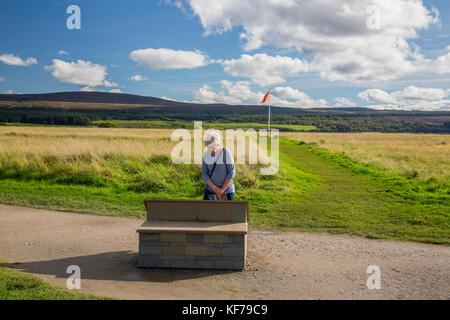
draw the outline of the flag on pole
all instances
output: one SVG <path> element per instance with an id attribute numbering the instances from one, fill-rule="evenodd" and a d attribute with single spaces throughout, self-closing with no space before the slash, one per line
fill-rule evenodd
<path id="1" fill-rule="evenodd" d="M 260 102 L 263 103 L 269 102 L 269 98 L 271 90 L 270 88 L 269 90 L 265 95 L 262 101 Z"/>
<path id="2" fill-rule="evenodd" d="M 268 119 L 268 135 L 270 132 L 270 120 L 271 114 L 270 107 L 271 109 L 270 99 L 270 95 L 271 89 L 269 89 L 269 90 L 265 95 L 262 101 L 260 102 L 263 103 L 269 102 Z"/>

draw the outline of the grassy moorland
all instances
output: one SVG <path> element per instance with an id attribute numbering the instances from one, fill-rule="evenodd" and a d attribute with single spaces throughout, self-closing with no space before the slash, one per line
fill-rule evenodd
<path id="1" fill-rule="evenodd" d="M 236 179 L 237 199 L 251 199 L 251 223 L 252 227 L 308 231 L 323 231 L 354 234 L 378 238 L 450 244 L 450 208 L 448 182 L 445 175 L 448 170 L 448 162 L 441 156 L 448 151 L 448 144 L 438 144 L 435 140 L 420 139 L 414 135 L 389 135 L 389 146 L 383 151 L 399 159 L 406 159 L 401 148 L 395 149 L 395 138 L 401 146 L 407 141 L 415 145 L 420 155 L 420 142 L 424 145 L 423 153 L 435 156 L 436 168 L 422 175 L 421 161 L 409 161 L 419 175 L 404 175 L 399 168 L 383 168 L 380 152 L 372 151 L 371 144 L 362 138 L 356 147 L 363 155 L 365 147 L 368 154 L 373 154 L 372 160 L 360 161 L 332 148 L 340 143 L 322 137 L 317 144 L 306 143 L 302 133 L 301 140 L 280 138 L 280 170 L 277 176 L 260 176 L 258 165 L 238 165 Z M 143 198 L 172 198 L 201 199 L 203 186 L 199 165 L 176 165 L 171 162 L 170 153 L 175 143 L 170 140 L 171 130 L 120 129 L 33 127 L 2 127 L 0 131 L 0 203 L 110 215 L 144 217 Z M 320 140 L 329 141 L 329 147 L 323 149 Z M 440 136 L 442 141 L 448 141 L 447 136 Z"/>
<path id="2" fill-rule="evenodd" d="M 29 275 L 7 268 L 0 266 L 0 300 L 90 300 L 105 299 L 96 296 L 79 294 L 62 288 L 52 286 L 49 284 L 34 276 Z"/>
<path id="3" fill-rule="evenodd" d="M 105 123 L 113 124 L 120 128 L 182 128 L 193 129 L 193 122 L 180 120 L 163 121 L 161 120 L 112 120 Z M 242 129 L 246 130 L 251 128 L 257 130 L 262 129 L 267 131 L 267 124 L 262 123 L 218 122 L 214 122 L 210 123 L 206 122 L 202 124 L 204 129 L 215 129 L 219 130 L 234 129 Z M 315 126 L 309 125 L 281 124 L 273 124 L 271 128 L 283 131 L 311 131 L 317 129 Z M 94 121 L 93 125 L 99 125 L 104 123 L 104 121 Z"/>

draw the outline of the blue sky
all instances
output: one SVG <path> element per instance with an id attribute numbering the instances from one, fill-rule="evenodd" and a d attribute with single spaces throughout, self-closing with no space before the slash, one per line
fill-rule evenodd
<path id="1" fill-rule="evenodd" d="M 450 74 L 450 3 L 444 0 L 416 1 L 414 6 L 407 5 L 407 0 L 381 1 L 362 0 L 356 6 L 352 0 L 324 1 L 319 9 L 313 1 L 299 0 L 236 1 L 176 0 L 137 0 L 55 1 L 3 0 L 0 4 L 0 93 L 36 93 L 85 90 L 111 91 L 170 98 L 180 101 L 242 103 L 256 104 L 267 90 L 272 87 L 272 104 L 289 107 L 365 106 L 383 109 L 450 110 L 449 92 Z M 69 30 L 66 25 L 67 7 L 74 4 L 81 8 L 81 30 Z M 365 9 L 372 5 L 380 7 L 381 28 L 373 32 L 364 23 L 370 16 Z"/>

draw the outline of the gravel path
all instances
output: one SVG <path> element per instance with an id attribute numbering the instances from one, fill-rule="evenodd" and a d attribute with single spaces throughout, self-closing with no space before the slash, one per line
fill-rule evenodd
<path id="1" fill-rule="evenodd" d="M 81 267 L 82 285 L 80 292 L 129 299 L 450 299 L 450 248 L 446 246 L 369 239 L 356 236 L 289 232 L 268 233 L 251 230 L 248 240 L 248 265 L 245 271 L 137 269 L 138 238 L 135 230 L 142 222 L 141 220 L 49 211 L 0 205 L 0 256 L 5 262 L 5 266 L 36 275 L 49 282 L 59 286 L 65 286 L 67 277 L 66 270 L 69 265 L 77 265 Z M 381 271 L 381 289 L 369 290 L 366 285 L 368 275 L 366 271 L 369 265 L 378 265 Z"/>

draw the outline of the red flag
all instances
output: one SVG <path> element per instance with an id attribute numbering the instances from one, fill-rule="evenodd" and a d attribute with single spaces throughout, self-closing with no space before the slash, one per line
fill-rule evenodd
<path id="1" fill-rule="evenodd" d="M 262 103 L 270 102 L 269 101 L 269 97 L 271 89 L 269 89 L 269 90 L 266 94 L 261 102 Z"/>

